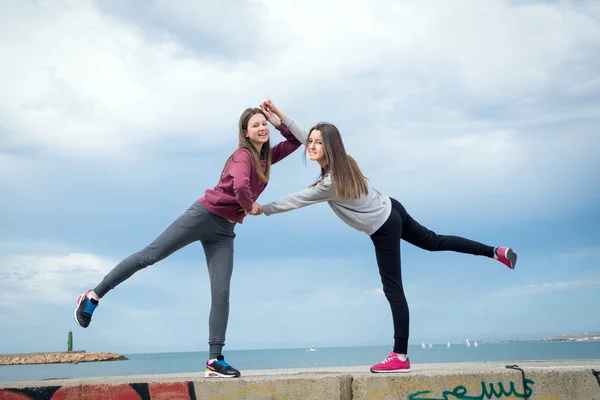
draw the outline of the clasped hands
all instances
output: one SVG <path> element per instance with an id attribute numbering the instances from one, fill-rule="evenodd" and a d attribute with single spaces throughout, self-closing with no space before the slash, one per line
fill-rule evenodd
<path id="1" fill-rule="evenodd" d="M 264 213 L 260 204 L 254 201 L 252 209 L 250 212 L 247 212 L 247 215 L 260 215 Z"/>

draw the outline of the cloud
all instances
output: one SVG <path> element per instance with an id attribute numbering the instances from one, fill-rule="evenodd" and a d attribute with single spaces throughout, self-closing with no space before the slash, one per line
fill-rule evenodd
<path id="1" fill-rule="evenodd" d="M 2 289 L 0 293 L 0 303 L 4 307 L 17 309 L 26 304 L 44 303 L 56 305 L 74 301 L 73 297 L 80 292 L 77 291 L 100 279 L 114 266 L 114 261 L 103 258 L 98 255 L 74 252 L 52 251 L 47 250 L 37 253 L 3 254 L 0 258 L 0 279 L 2 283 Z"/>
<path id="2" fill-rule="evenodd" d="M 238 88 L 251 86 L 244 77 L 253 73 L 253 67 L 242 63 L 233 70 L 220 64 L 192 57 L 178 43 L 171 41 L 150 42 L 135 29 L 118 23 L 100 12 L 89 2 L 62 1 L 55 3 L 14 3 L 3 6 L 1 34 L 7 35 L 9 31 L 13 39 L 3 45 L 3 56 L 11 59 L 11 63 L 1 63 L 0 74 L 7 95 L 0 100 L 0 118 L 8 140 L 4 141 L 13 147 L 38 149 L 75 157 L 93 154 L 107 156 L 122 152 L 131 153 L 133 149 L 144 150 L 168 140 L 184 137 L 193 142 L 201 136 L 203 146 L 209 148 L 223 142 L 223 135 L 212 135 L 213 131 L 227 127 L 235 129 L 235 117 L 223 123 L 225 102 L 239 114 L 243 109 L 237 98 Z M 28 20 L 26 26 L 18 22 Z M 33 32 L 27 26 L 36 26 Z"/>
<path id="3" fill-rule="evenodd" d="M 236 117 L 251 101 L 258 102 L 267 94 L 279 94 L 283 100 L 298 98 L 293 107 L 310 109 L 314 93 L 326 92 L 325 102 L 341 101 L 339 109 L 312 118 L 349 117 L 357 107 L 370 113 L 372 118 L 384 113 L 386 124 L 422 120 L 424 115 L 439 123 L 458 123 L 470 120 L 469 110 L 458 107 L 455 96 L 485 104 L 510 99 L 522 101 L 572 70 L 559 71 L 571 61 L 573 51 L 583 51 L 598 41 L 600 26 L 592 17 L 567 3 L 514 5 L 501 1 L 476 4 L 457 0 L 441 9 L 435 1 L 412 3 L 353 1 L 344 19 L 332 30 L 329 24 L 312 24 L 316 9 L 321 20 L 337 19 L 339 7 L 313 0 L 298 8 L 293 1 L 266 1 L 258 3 L 241 2 L 238 7 L 185 1 L 174 4 L 162 1 L 145 4 L 142 16 L 123 5 L 86 2 L 14 3 L 3 6 L 2 31 L 14 39 L 4 44 L 3 53 L 12 60 L 0 68 L 7 96 L 0 102 L 0 119 L 12 146 L 43 149 L 75 156 L 156 150 L 175 139 L 208 148 L 230 143 L 228 136 L 214 133 L 235 130 Z M 213 41 L 212 51 L 188 43 L 194 33 L 207 42 Z M 220 47 L 248 50 L 222 58 L 214 57 Z M 25 20 L 39 28 L 32 32 L 17 21 Z M 339 99 L 340 90 L 357 95 Z M 419 107 L 418 112 L 408 121 L 403 118 Z M 255 48 L 264 48 L 257 60 Z M 163 35 L 149 34 L 162 29 Z M 149 19 L 158 25 L 143 23 Z M 536 17 L 535 27 L 529 22 Z"/>
<path id="4" fill-rule="evenodd" d="M 492 298 L 502 298 L 527 295 L 534 295 L 546 292 L 556 292 L 590 287 L 600 285 L 600 273 L 593 273 L 588 276 L 583 276 L 575 279 L 541 283 L 534 283 L 491 292 L 486 295 Z"/>
<path id="5" fill-rule="evenodd" d="M 426 199 L 424 206 L 442 195 L 451 204 L 463 204 L 467 195 L 483 212 L 495 200 L 505 205 L 505 218 L 516 208 L 545 214 L 586 201 L 594 170 L 600 169 L 594 150 L 600 143 L 597 129 L 600 86 L 595 66 L 600 59 L 592 50 L 600 43 L 599 8 L 590 4 L 493 1 L 479 4 L 455 0 L 440 8 L 436 1 L 413 3 L 353 1 L 343 20 L 338 20 L 339 6 L 310 0 L 299 7 L 292 1 L 238 2 L 236 7 L 213 3 L 152 1 L 141 7 L 114 2 L 64 2 L 11 4 L 3 5 L 0 32 L 13 37 L 2 50 L 12 63 L 0 63 L 0 82 L 10 95 L 0 99 L 0 168 L 5 172 L 43 168 L 30 153 L 67 157 L 133 160 L 137 158 L 161 165 L 183 150 L 200 155 L 226 147 L 223 158 L 235 147 L 237 118 L 243 109 L 269 95 L 307 126 L 319 120 L 327 119 L 340 126 L 349 150 L 381 190 L 394 194 L 400 192 Z M 336 20 L 335 30 L 325 23 L 312 24 L 316 14 L 321 21 Z M 24 20 L 38 29 L 31 30 L 18 22 Z M 555 201 L 542 207 L 548 197 Z M 365 146 L 365 133 L 372 139 Z"/>
<path id="6" fill-rule="evenodd" d="M 218 62 L 244 59 L 250 61 L 257 60 L 266 53 L 270 42 L 265 30 L 261 29 L 266 21 L 269 11 L 263 3 L 244 0 L 233 0 L 226 5 L 216 2 L 211 3 L 203 2 L 185 1 L 172 2 L 161 0 L 146 1 L 142 0 L 134 0 L 127 2 L 112 0 L 95 1 L 96 6 L 105 13 L 116 18 L 122 23 L 135 27 L 140 35 L 147 37 L 151 41 L 171 41 L 180 43 L 187 52 L 194 53 L 201 58 Z"/>
<path id="7" fill-rule="evenodd" d="M 268 0 L 230 3 L 162 0 L 121 2 L 60 0 L 51 2 L 4 2 L 0 7 L 0 35 L 11 39 L 1 43 L 0 84 L 5 95 L 0 98 L 0 183 L 7 193 L 0 198 L 0 236 L 14 238 L 15 243 L 0 242 L 1 305 L 23 302 L 29 307 L 41 299 L 52 304 L 73 304 L 73 294 L 97 282 L 123 254 L 146 244 L 187 205 L 215 180 L 237 140 L 237 119 L 243 109 L 270 95 L 287 113 L 307 125 L 326 119 L 339 126 L 348 149 L 377 189 L 402 201 L 416 218 L 438 230 L 451 227 L 486 239 L 502 237 L 525 248 L 537 230 L 536 219 L 561 215 L 567 220 L 600 201 L 597 185 L 600 106 L 597 47 L 600 43 L 600 6 L 594 2 L 492 1 L 476 3 L 467 1 L 375 2 L 353 0 L 345 5 L 343 20 L 338 5 L 320 1 Z M 376 271 L 362 268 L 375 265 L 370 245 L 363 235 L 346 228 L 324 204 L 266 220 L 250 220 L 237 230 L 235 309 L 244 336 L 257 313 L 270 323 L 302 324 L 308 318 L 334 324 L 323 304 L 342 317 L 349 311 L 378 326 L 391 323 Z M 196 258 L 184 263 L 185 253 L 150 272 L 136 275 L 136 284 L 110 295 L 125 302 L 151 288 L 161 301 L 148 300 L 156 316 L 134 308 L 118 311 L 118 301 L 105 301 L 101 318 L 118 319 L 176 321 L 180 316 L 164 316 L 165 307 L 186 314 L 187 293 L 201 293 L 198 303 L 206 306 L 208 281 Z M 315 164 L 303 169 L 296 154 L 273 170 L 273 179 L 261 200 L 271 200 L 309 185 L 319 170 Z M 598 277 L 548 277 L 495 295 L 547 293 L 594 285 Z M 310 251 L 316 258 L 278 258 L 286 244 L 301 241 L 300 251 Z M 429 320 L 435 291 L 430 281 L 416 297 Z M 561 256 L 570 259 L 595 256 L 592 248 Z M 267 245 L 263 232 L 272 232 L 269 253 L 255 251 Z M 71 322 L 69 312 L 52 308 Z M 48 237 L 69 245 L 45 242 Z M 354 259 L 368 253 L 368 262 Z M 508 283 L 494 280 L 494 289 Z M 338 260 L 318 259 L 323 253 Z M 305 315 L 293 322 L 289 315 Z M 197 329 L 206 329 L 203 318 Z"/>

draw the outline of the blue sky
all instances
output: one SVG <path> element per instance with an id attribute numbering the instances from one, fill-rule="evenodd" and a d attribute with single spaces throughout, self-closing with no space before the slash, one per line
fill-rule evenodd
<path id="1" fill-rule="evenodd" d="M 341 14 L 336 2 L 277 0 L 227 2 L 158 1 L 103 1 L 3 2 L 0 8 L 0 83 L 0 353 L 64 350 L 68 330 L 74 331 L 76 349 L 127 353 L 206 350 L 209 288 L 203 250 L 198 243 L 139 273 L 105 297 L 89 329 L 80 329 L 71 316 L 77 294 L 93 287 L 118 261 L 147 245 L 208 188 L 215 185 L 224 162 L 237 145 L 237 122 L 242 111 L 268 97 L 306 126 L 325 119 L 339 126 L 348 148 L 376 189 L 401 201 L 416 220 L 440 233 L 457 234 L 492 245 L 511 245 L 520 256 L 515 272 L 490 259 L 451 253 L 429 253 L 403 243 L 403 276 L 411 311 L 411 343 L 480 340 L 530 339 L 600 330 L 600 212 L 599 159 L 600 135 L 600 8 L 595 2 L 493 1 L 402 2 L 357 0 Z M 370 238 L 342 224 L 325 203 L 282 215 L 249 218 L 238 227 L 226 350 L 318 346 L 393 345 L 391 314 L 382 292 Z M 304 166 L 300 150 L 273 167 L 271 181 L 258 202 L 267 202 L 310 185 L 319 172 L 316 164 Z M 281 139 L 272 129 L 273 144 Z"/>

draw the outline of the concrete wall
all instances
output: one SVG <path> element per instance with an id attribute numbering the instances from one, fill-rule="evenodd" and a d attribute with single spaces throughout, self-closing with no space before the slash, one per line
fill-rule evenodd
<path id="1" fill-rule="evenodd" d="M 0 400 L 77 400 L 81 399 L 124 400 L 280 400 L 295 399 L 352 400 L 357 399 L 380 400 L 405 399 L 416 400 L 493 399 L 600 400 L 600 361 L 576 361 L 553 363 L 518 363 L 521 369 L 508 369 L 505 364 L 488 363 L 434 364 L 413 366 L 413 372 L 406 374 L 370 374 L 367 367 L 337 368 L 323 368 L 315 370 L 288 370 L 244 371 L 244 377 L 237 379 L 206 379 L 200 374 L 120 377 L 116 378 L 81 379 L 0 384 Z"/>

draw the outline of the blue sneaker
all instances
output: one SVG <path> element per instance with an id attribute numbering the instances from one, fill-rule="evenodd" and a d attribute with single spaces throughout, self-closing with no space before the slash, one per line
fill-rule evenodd
<path id="1" fill-rule="evenodd" d="M 76 307 L 74 313 L 74 319 L 78 325 L 84 328 L 88 327 L 91 321 L 92 315 L 99 303 L 98 301 L 92 298 L 88 298 L 88 294 L 92 291 L 90 289 L 89 291 L 80 295 L 77 300 Z"/>
<path id="2" fill-rule="evenodd" d="M 241 377 L 241 372 L 234 368 L 227 363 L 222 355 L 221 355 L 214 359 L 208 360 L 206 364 L 205 377 L 221 377 L 226 378 Z"/>

